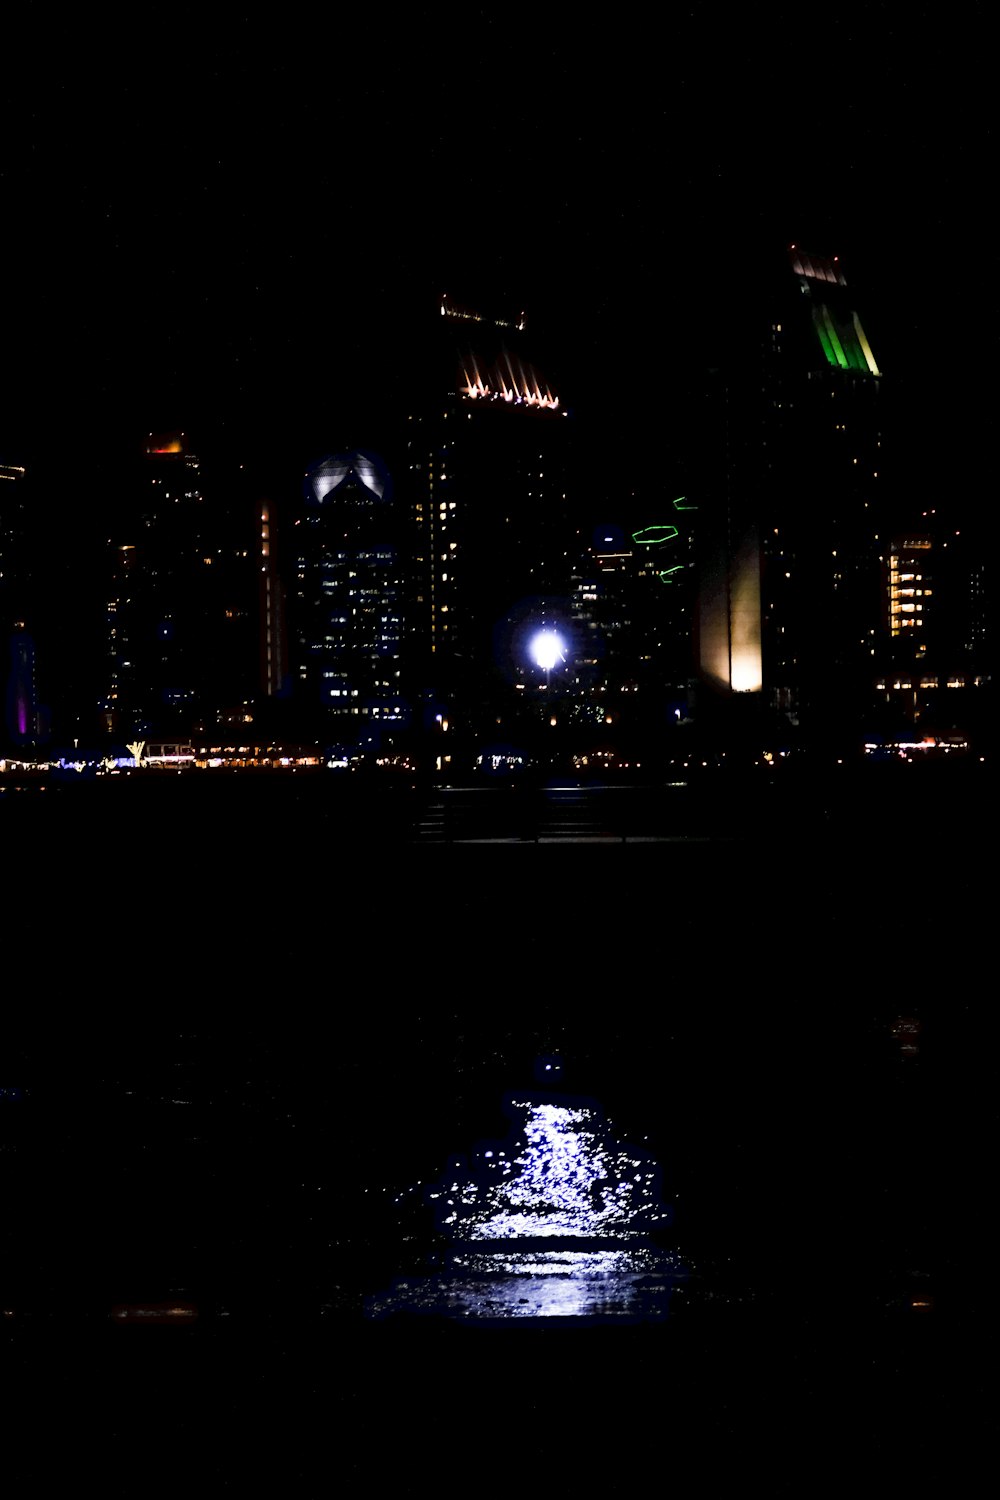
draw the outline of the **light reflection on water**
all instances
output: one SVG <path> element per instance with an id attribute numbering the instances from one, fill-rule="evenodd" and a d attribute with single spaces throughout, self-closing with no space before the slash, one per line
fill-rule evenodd
<path id="1" fill-rule="evenodd" d="M 665 1316 L 671 1288 L 684 1272 L 678 1259 L 649 1243 L 649 1234 L 669 1219 L 656 1192 L 658 1169 L 646 1154 L 617 1142 L 596 1107 L 523 1099 L 509 1101 L 513 1137 L 499 1146 L 481 1148 L 426 1194 L 437 1215 L 439 1231 L 455 1244 L 426 1274 L 398 1280 L 390 1292 L 369 1299 L 367 1311 L 374 1318 L 404 1312 L 479 1319 L 566 1317 L 645 1319 Z"/>
<path id="2" fill-rule="evenodd" d="M 655 1192 L 656 1167 L 645 1155 L 617 1143 L 595 1107 L 515 1099 L 507 1106 L 518 1137 L 504 1150 L 482 1149 L 474 1154 L 466 1180 L 442 1183 L 429 1197 L 439 1205 L 441 1227 L 462 1238 L 509 1239 L 524 1237 L 609 1237 L 649 1230 L 666 1218 Z"/>
<path id="3" fill-rule="evenodd" d="M 581 1317 L 631 1320 L 665 1317 L 671 1288 L 683 1273 L 678 1259 L 646 1246 L 627 1250 L 549 1251 L 539 1248 L 522 1252 L 449 1256 L 450 1265 L 435 1274 L 399 1280 L 391 1292 L 370 1301 L 369 1315 L 382 1318 L 395 1312 L 427 1313 L 459 1318 L 494 1319 L 553 1317 Z"/>
<path id="4" fill-rule="evenodd" d="M 468 1270 L 470 1274 L 494 1274 L 501 1271 L 521 1275 L 554 1275 L 599 1278 L 614 1274 L 650 1272 L 655 1264 L 655 1254 L 647 1249 L 584 1251 L 551 1251 L 535 1249 L 497 1254 L 474 1253 L 453 1255 L 449 1259 L 456 1268 Z"/>

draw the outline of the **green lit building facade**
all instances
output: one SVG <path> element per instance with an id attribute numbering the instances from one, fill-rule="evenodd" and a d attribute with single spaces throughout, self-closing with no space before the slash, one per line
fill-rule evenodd
<path id="1" fill-rule="evenodd" d="M 880 370 L 837 260 L 808 255 L 791 246 L 785 276 L 770 298 L 760 298 L 736 350 L 708 377 L 698 418 L 703 495 L 697 634 L 698 670 L 703 689 L 715 699 L 752 694 L 794 723 L 804 722 L 814 729 L 855 718 L 870 700 L 876 662 L 884 637 L 882 563 L 887 527 L 881 477 Z"/>

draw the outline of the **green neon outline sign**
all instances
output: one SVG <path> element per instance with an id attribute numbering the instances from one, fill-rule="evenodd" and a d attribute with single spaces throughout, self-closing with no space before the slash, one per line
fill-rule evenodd
<path id="1" fill-rule="evenodd" d="M 679 529 L 675 526 L 663 523 L 659 523 L 641 529 L 632 534 L 632 541 L 638 545 L 649 546 L 660 545 L 673 540 L 679 535 Z M 665 533 L 662 535 L 650 535 L 650 533 Z"/>

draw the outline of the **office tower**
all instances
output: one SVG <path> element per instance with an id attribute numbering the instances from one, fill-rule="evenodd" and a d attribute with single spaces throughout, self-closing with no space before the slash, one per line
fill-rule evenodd
<path id="1" fill-rule="evenodd" d="M 570 616 L 572 621 L 572 661 L 575 685 L 582 696 L 595 702 L 595 717 L 603 694 L 618 687 L 617 674 L 628 670 L 624 663 L 627 658 L 622 646 L 631 638 L 634 611 L 636 559 L 623 530 L 610 524 L 596 529 L 590 544 L 579 558 L 571 580 Z"/>
<path id="2" fill-rule="evenodd" d="M 150 435 L 110 547 L 110 572 L 106 604 L 106 685 L 100 713 L 104 729 L 119 736 L 188 737 L 252 722 L 259 681 L 259 565 L 254 533 L 257 504 L 237 469 L 217 468 L 207 487 L 213 501 L 207 504 L 202 469 L 184 434 Z"/>
<path id="3" fill-rule="evenodd" d="M 278 559 L 274 510 L 269 500 L 262 498 L 259 502 L 259 599 L 261 686 L 266 699 L 282 698 L 288 687 L 288 662 L 285 595 Z"/>
<path id="4" fill-rule="evenodd" d="M 601 525 L 594 528 L 590 544 L 577 563 L 571 602 L 574 693 L 581 703 L 574 717 L 600 722 L 642 725 L 654 730 L 684 714 L 692 667 L 690 618 L 695 574 L 693 566 L 696 507 L 683 495 L 664 503 L 641 494 L 618 504 L 630 513 L 629 526 Z"/>
<path id="5" fill-rule="evenodd" d="M 879 721 L 886 729 L 918 726 L 926 733 L 946 733 L 960 727 L 969 730 L 986 727 L 987 705 L 984 692 L 990 681 L 985 655 L 984 559 L 978 550 L 966 545 L 962 530 L 938 523 L 938 509 L 931 507 L 920 517 L 926 531 L 905 533 L 890 540 L 885 557 L 884 606 L 889 648 L 880 652 L 880 671 L 875 687 L 886 711 Z"/>
<path id="6" fill-rule="evenodd" d="M 107 686 L 101 714 L 106 730 L 121 735 L 191 735 L 201 677 L 203 574 L 210 566 L 198 457 L 189 451 L 184 434 L 150 435 L 143 446 L 141 469 L 133 478 L 137 493 L 126 498 L 121 522 L 126 534 L 111 541 L 111 576 L 107 602 Z"/>
<path id="7" fill-rule="evenodd" d="M 523 653 L 525 633 L 543 622 L 558 624 L 567 612 L 570 574 L 578 550 L 570 530 L 569 419 L 562 396 L 528 359 L 524 318 L 494 318 L 464 309 L 446 295 L 438 307 L 437 367 L 431 374 L 435 387 L 407 422 L 405 488 L 412 531 L 415 671 L 425 685 L 451 703 L 461 718 L 488 707 L 496 690 L 511 682 Z"/>
<path id="8" fill-rule="evenodd" d="M 11 627 L 8 617 L 23 613 L 28 560 L 26 546 L 26 471 L 23 465 L 0 462 L 0 608 L 3 612 L 2 623 L 4 629 Z"/>
<path id="9" fill-rule="evenodd" d="M 204 467 L 212 564 L 201 574 L 208 587 L 204 637 L 206 652 L 200 721 L 202 732 L 229 730 L 229 740 L 239 728 L 255 722 L 261 698 L 270 692 L 266 651 L 268 622 L 279 675 L 284 661 L 284 645 L 280 617 L 280 590 L 277 607 L 267 594 L 268 573 L 260 571 L 269 558 L 259 555 L 272 528 L 260 517 L 270 506 L 261 497 L 260 482 L 254 466 L 229 460 L 217 463 L 208 455 Z"/>
<path id="10" fill-rule="evenodd" d="M 9 661 L 7 665 L 7 700 L 6 725 L 8 741 L 17 748 L 24 748 L 33 745 L 43 736 L 44 718 L 39 706 L 36 682 L 36 653 L 35 644 L 23 621 L 15 621 L 9 635 Z"/>
<path id="11" fill-rule="evenodd" d="M 35 648 L 27 629 L 26 614 L 29 602 L 28 571 L 29 548 L 26 537 L 26 473 L 23 465 L 0 462 L 0 642 L 4 643 L 3 681 L 6 691 L 6 737 L 10 743 L 21 747 L 37 738 L 37 710 L 35 684 Z"/>
<path id="12" fill-rule="evenodd" d="M 702 681 L 719 696 L 756 695 L 791 719 L 818 726 L 857 718 L 868 704 L 883 624 L 881 559 L 888 541 L 880 481 L 879 369 L 837 258 L 809 256 L 793 245 L 781 284 L 740 294 L 728 334 L 737 341 L 709 378 L 694 428 L 703 491 L 697 657 Z"/>
<path id="13" fill-rule="evenodd" d="M 901 653 L 916 660 L 926 655 L 928 647 L 926 626 L 930 620 L 932 591 L 929 560 L 932 544 L 928 537 L 909 537 L 889 542 L 887 552 L 889 633 L 893 642 L 904 649 Z"/>
<path id="14" fill-rule="evenodd" d="M 358 451 L 328 457 L 308 470 L 304 485 L 304 503 L 287 550 L 292 556 L 294 577 L 290 613 L 295 655 L 294 668 L 296 694 L 305 720 L 319 727 L 337 723 L 340 734 L 374 742 L 378 726 L 400 726 L 407 714 L 402 676 L 403 620 L 402 561 L 391 478 L 380 458 Z"/>

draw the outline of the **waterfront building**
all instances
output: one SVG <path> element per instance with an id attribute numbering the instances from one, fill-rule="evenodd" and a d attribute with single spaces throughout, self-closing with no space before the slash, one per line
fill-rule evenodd
<path id="1" fill-rule="evenodd" d="M 920 534 L 912 532 L 893 538 L 887 547 L 884 575 L 884 606 L 888 643 L 874 687 L 886 710 L 881 722 L 898 730 L 904 723 L 934 734 L 986 726 L 985 690 L 990 682 L 985 655 L 985 615 L 984 558 L 963 545 L 962 532 L 943 524 L 938 528 L 936 507 L 921 518 L 932 527 Z"/>
<path id="2" fill-rule="evenodd" d="M 371 453 L 356 451 L 333 455 L 310 467 L 305 476 L 302 511 L 295 522 L 290 546 L 294 576 L 290 611 L 294 646 L 295 692 L 304 715 L 318 725 L 338 724 L 340 734 L 357 739 L 375 737 L 380 726 L 400 726 L 407 716 L 402 667 L 404 622 L 403 568 L 392 482 L 383 461 Z"/>
<path id="3" fill-rule="evenodd" d="M 284 696 L 288 686 L 288 661 L 285 590 L 278 562 L 274 508 L 267 498 L 259 500 L 259 601 L 261 685 L 265 697 L 271 699 Z"/>
<path id="4" fill-rule="evenodd" d="M 183 434 L 150 435 L 143 446 L 141 465 L 112 540 L 106 604 L 106 665 L 101 717 L 105 731 L 121 737 L 159 735 L 172 739 L 252 722 L 259 684 L 258 551 L 254 544 L 253 519 L 256 503 L 238 469 L 217 471 L 208 483 L 212 504 L 207 503 L 201 463 Z"/>
<path id="5" fill-rule="evenodd" d="M 514 318 L 492 317 L 465 309 L 445 295 L 439 303 L 434 388 L 407 421 L 405 486 L 411 534 L 414 672 L 423 685 L 451 702 L 453 714 L 466 719 L 478 710 L 488 711 L 512 681 L 523 653 L 525 633 L 544 623 L 559 625 L 569 610 L 570 577 L 578 550 L 571 522 L 569 451 L 571 422 L 561 392 L 528 358 L 523 313 Z"/>
<path id="6" fill-rule="evenodd" d="M 36 744 L 44 735 L 45 717 L 39 705 L 36 681 L 36 652 L 35 643 L 24 621 L 15 621 L 9 635 L 9 660 L 7 667 L 6 729 L 8 742 L 21 749 Z"/>
<path id="7" fill-rule="evenodd" d="M 24 465 L 0 462 L 0 608 L 3 612 L 2 623 L 4 629 L 9 629 L 12 619 L 23 612 L 24 600 L 24 587 L 27 575 L 28 556 L 25 532 L 26 524 L 26 497 L 27 477 Z"/>
<path id="8" fill-rule="evenodd" d="M 691 599 L 693 583 L 694 505 L 683 495 L 665 504 L 634 496 L 626 503 L 632 517 L 628 527 L 605 523 L 594 528 L 589 546 L 580 556 L 574 573 L 571 600 L 571 693 L 574 700 L 573 718 L 579 721 L 656 732 L 684 715 L 691 672 Z"/>
<path id="9" fill-rule="evenodd" d="M 783 279 L 756 299 L 759 311 L 732 319 L 729 351 L 707 380 L 695 429 L 703 487 L 697 637 L 698 666 L 702 683 L 717 696 L 757 695 L 796 723 L 801 718 L 815 726 L 857 714 L 869 701 L 883 625 L 882 567 L 888 540 L 881 472 L 880 371 L 838 259 L 808 255 L 792 245 Z"/>
<path id="10" fill-rule="evenodd" d="M 37 741 L 41 727 L 36 685 L 36 647 L 29 629 L 28 611 L 31 600 L 30 558 L 32 550 L 26 537 L 26 471 L 24 465 L 0 462 L 0 642 L 5 644 L 2 682 L 6 688 L 6 737 L 11 744 L 21 747 Z"/>

